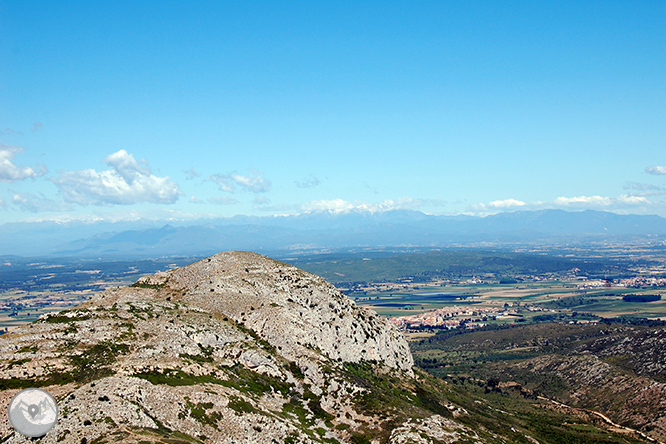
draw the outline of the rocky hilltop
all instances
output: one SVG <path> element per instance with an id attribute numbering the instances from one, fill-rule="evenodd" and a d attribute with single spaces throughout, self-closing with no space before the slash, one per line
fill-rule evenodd
<path id="1" fill-rule="evenodd" d="M 74 309 L 50 315 L 0 337 L 0 409 L 6 412 L 9 401 L 21 388 L 42 386 L 56 397 L 61 413 L 58 423 L 41 441 L 75 443 L 129 442 L 134 443 L 310 443 L 314 442 L 395 443 L 502 442 L 512 441 L 482 427 L 472 427 L 467 411 L 447 401 L 447 385 L 412 368 L 413 360 L 404 337 L 376 314 L 360 307 L 317 276 L 254 253 L 227 251 L 187 266 L 140 279 L 134 286 L 106 290 Z M 6 415 L 0 415 L 0 442 L 28 442 L 11 428 Z"/>
<path id="2" fill-rule="evenodd" d="M 320 354 L 330 359 L 345 362 L 378 361 L 390 367 L 412 372 L 413 360 L 406 342 L 400 333 L 389 327 L 386 321 L 373 312 L 359 307 L 322 278 L 285 264 L 250 252 L 220 253 L 186 267 L 140 279 L 135 286 L 160 289 L 153 297 L 164 298 L 212 313 L 220 313 L 253 331 L 280 351 L 281 355 L 292 361 L 299 361 L 306 357 L 314 358 Z M 123 289 L 94 301 L 107 305 L 134 295 L 132 290 Z"/>

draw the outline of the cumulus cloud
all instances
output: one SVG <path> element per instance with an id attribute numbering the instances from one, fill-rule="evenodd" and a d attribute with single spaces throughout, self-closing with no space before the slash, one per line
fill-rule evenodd
<path id="1" fill-rule="evenodd" d="M 216 196 L 209 199 L 208 200 L 209 203 L 216 205 L 232 205 L 240 203 L 238 200 L 232 197 L 228 196 Z"/>
<path id="2" fill-rule="evenodd" d="M 31 193 L 14 193 L 12 200 L 12 203 L 17 206 L 23 211 L 35 213 L 49 211 L 49 212 L 62 211 L 68 211 L 73 209 L 73 205 L 63 202 L 49 199 L 42 195 L 38 196 Z"/>
<path id="3" fill-rule="evenodd" d="M 216 183 L 221 191 L 233 193 L 239 188 L 244 191 L 255 193 L 264 193 L 270 190 L 271 183 L 268 179 L 264 178 L 262 173 L 254 170 L 253 173 L 246 176 L 244 176 L 236 172 L 229 173 L 224 175 L 220 174 L 216 174 L 209 176 L 206 180 Z"/>
<path id="4" fill-rule="evenodd" d="M 294 181 L 295 185 L 299 188 L 313 188 L 317 186 L 321 183 L 319 179 L 314 175 L 310 175 L 302 181 Z"/>
<path id="5" fill-rule="evenodd" d="M 666 175 L 666 166 L 651 166 L 645 168 L 645 172 L 649 174 L 656 175 Z"/>
<path id="6" fill-rule="evenodd" d="M 205 181 L 210 181 L 216 183 L 221 191 L 226 192 L 232 193 L 235 191 L 235 187 L 233 185 L 233 181 L 231 181 L 227 175 L 214 174 L 214 175 L 208 177 Z"/>
<path id="7" fill-rule="evenodd" d="M 189 200 L 190 203 L 198 204 L 202 204 L 205 202 L 202 200 L 195 196 L 191 196 Z"/>
<path id="8" fill-rule="evenodd" d="M 547 202 L 538 201 L 530 202 L 525 202 L 514 199 L 499 200 L 488 203 L 479 203 L 468 208 L 468 213 L 487 214 L 491 214 L 506 210 L 525 210 L 562 209 L 574 210 L 589 209 L 597 209 L 611 211 L 627 209 L 631 208 L 633 212 L 636 209 L 652 207 L 653 203 L 644 196 L 623 194 L 617 197 L 611 197 L 595 195 L 591 196 L 580 196 L 568 197 L 562 196 Z"/>
<path id="9" fill-rule="evenodd" d="M 612 200 L 611 198 L 596 195 L 594 196 L 563 197 L 559 197 L 554 200 L 553 203 L 558 206 L 568 207 L 569 206 L 583 206 L 587 207 L 592 206 L 607 206 L 611 204 Z"/>
<path id="10" fill-rule="evenodd" d="M 441 207 L 446 205 L 446 201 L 438 199 L 418 199 L 406 197 L 395 199 L 386 199 L 377 204 L 361 204 L 356 206 L 360 209 L 372 212 L 379 212 L 397 210 L 418 210 L 424 207 Z"/>
<path id="11" fill-rule="evenodd" d="M 495 212 L 498 210 L 523 209 L 528 206 L 529 206 L 526 202 L 512 198 L 501 200 L 496 200 L 489 203 L 480 203 L 472 206 L 468 209 L 472 212 L 484 213 L 486 212 L 490 213 Z"/>
<path id="12" fill-rule="evenodd" d="M 0 181 L 7 182 L 12 182 L 22 180 L 29 178 L 34 178 L 42 176 L 47 173 L 46 167 L 42 165 L 34 168 L 33 167 L 19 166 L 13 163 L 17 154 L 23 151 L 21 148 L 0 144 Z"/>
<path id="13" fill-rule="evenodd" d="M 125 150 L 121 150 L 103 159 L 103 162 L 111 168 L 100 172 L 92 169 L 67 172 L 61 172 L 59 178 L 50 179 L 59 189 L 67 202 L 83 205 L 129 205 L 144 202 L 167 204 L 175 203 L 182 193 L 178 185 L 167 177 L 158 177 L 152 174 L 147 161 L 137 162 L 132 155 Z"/>
<path id="14" fill-rule="evenodd" d="M 497 200 L 489 203 L 488 206 L 492 208 L 499 208 L 497 209 L 509 208 L 522 207 L 526 205 L 526 203 L 516 199 L 511 198 L 503 200 Z"/>
<path id="15" fill-rule="evenodd" d="M 559 197 L 552 202 L 557 206 L 564 207 L 602 208 L 607 207 L 622 207 L 638 205 L 649 205 L 650 201 L 643 196 L 623 195 L 616 197 L 604 197 L 596 195 L 594 196 L 581 196 L 568 198 L 566 197 Z"/>
<path id="16" fill-rule="evenodd" d="M 646 198 L 642 196 L 621 195 L 620 197 L 614 199 L 616 203 L 628 205 L 648 205 L 652 203 Z"/>

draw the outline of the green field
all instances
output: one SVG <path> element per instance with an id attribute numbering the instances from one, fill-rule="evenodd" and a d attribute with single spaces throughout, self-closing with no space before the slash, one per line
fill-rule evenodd
<path id="1" fill-rule="evenodd" d="M 193 262 L 193 258 L 173 258 L 132 261 L 101 261 L 69 258 L 57 259 L 11 258 L 0 262 L 0 332 L 34 321 L 42 314 L 65 309 L 82 303 L 92 295 L 109 287 L 130 285 L 140 277 Z"/>
<path id="2" fill-rule="evenodd" d="M 606 318 L 620 316 L 655 318 L 666 318 L 666 298 L 651 302 L 624 302 L 621 297 L 626 294 L 661 294 L 656 289 L 610 288 L 590 289 L 582 290 L 576 287 L 576 282 L 553 281 L 520 285 L 487 284 L 468 286 L 421 287 L 415 291 L 369 292 L 360 295 L 354 294 L 349 295 L 359 304 L 373 309 L 382 315 L 391 317 L 412 315 L 448 306 L 483 307 L 499 308 L 508 305 L 527 319 L 555 313 L 575 314 L 587 314 Z M 435 294 L 442 294 L 442 298 L 435 298 Z"/>
<path id="3" fill-rule="evenodd" d="M 583 254 L 579 257 L 564 257 L 556 255 L 463 249 L 451 249 L 417 254 L 361 253 L 344 253 L 296 258 L 288 262 L 324 277 L 362 305 L 370 307 L 385 316 L 405 316 L 450 306 L 502 308 L 506 305 L 525 320 L 544 315 L 578 315 L 587 314 L 600 317 L 630 316 L 656 318 L 666 317 L 666 301 L 631 303 L 622 301 L 622 294 L 633 293 L 649 294 L 659 290 L 619 288 L 578 289 L 580 282 L 572 277 L 617 279 L 645 274 L 656 275 L 647 268 L 643 269 L 636 265 L 657 263 L 662 259 L 656 256 L 636 258 L 630 254 L 614 254 L 606 259 Z M 78 304 L 91 295 L 111 286 L 132 284 L 140 277 L 195 261 L 197 258 L 183 257 L 136 261 L 100 261 L 69 258 L 59 259 L 35 259 L 13 258 L 0 263 L 0 330 L 33 321 L 41 314 Z M 512 322 L 516 319 L 506 318 L 495 322 Z M 442 293 L 441 297 L 433 297 L 433 293 Z M 482 283 L 470 284 L 471 280 Z"/>

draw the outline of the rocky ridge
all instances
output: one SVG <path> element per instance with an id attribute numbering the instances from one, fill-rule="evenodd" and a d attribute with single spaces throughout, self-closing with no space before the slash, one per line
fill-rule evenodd
<path id="1" fill-rule="evenodd" d="M 331 359 L 348 362 L 379 361 L 390 367 L 412 372 L 413 360 L 406 342 L 396 330 L 387 327 L 387 323 L 374 312 L 360 308 L 331 285 L 319 277 L 282 263 L 265 258 L 259 259 L 255 253 L 237 252 L 214 256 L 186 267 L 159 274 L 139 280 L 137 286 L 156 287 L 162 290 L 160 294 L 171 294 L 171 301 L 176 301 L 211 312 L 222 313 L 253 331 L 278 349 L 285 358 L 294 361 L 310 355 L 313 349 Z M 121 291 L 116 297 L 123 298 Z"/>
<path id="2" fill-rule="evenodd" d="M 228 443 L 394 442 L 398 443 L 507 442 L 502 437 L 482 428 L 473 429 L 465 423 L 466 411 L 446 401 L 446 385 L 412 369 L 413 360 L 405 339 L 377 314 L 361 308 L 318 277 L 252 252 L 225 252 L 181 268 L 143 278 L 131 287 L 110 289 L 74 309 L 54 314 L 0 337 L 0 408 L 6 409 L 13 395 L 24 387 L 42 386 L 56 397 L 62 417 L 41 442 L 97 443 L 117 441 L 139 443 L 190 443 L 205 442 Z M 28 442 L 26 438 L 14 432 L 4 414 L 0 419 L 0 442 Z"/>

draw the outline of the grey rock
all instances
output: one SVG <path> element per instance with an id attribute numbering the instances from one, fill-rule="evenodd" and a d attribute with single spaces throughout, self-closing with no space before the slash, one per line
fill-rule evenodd
<path id="1" fill-rule="evenodd" d="M 386 405 L 381 412 L 362 408 L 363 400 L 374 388 L 353 372 L 368 372 L 397 381 L 417 385 L 412 356 L 403 335 L 375 313 L 362 308 L 317 276 L 257 254 L 245 252 L 225 252 L 187 266 L 143 278 L 132 286 L 104 291 L 75 309 L 50 315 L 0 337 L 0 408 L 7 405 L 12 396 L 25 386 L 40 385 L 56 397 L 62 416 L 56 425 L 41 441 L 45 443 L 118 442 L 174 442 L 271 443 L 350 442 L 354 433 L 374 433 L 405 413 Z M 463 439 L 479 442 L 476 432 L 454 420 L 442 418 L 422 409 L 413 408 L 416 416 L 392 432 L 396 442 L 407 442 L 418 434 L 420 442 L 453 442 Z M 15 433 L 4 416 L 0 416 L 0 442 L 27 442 L 25 437 Z"/>

